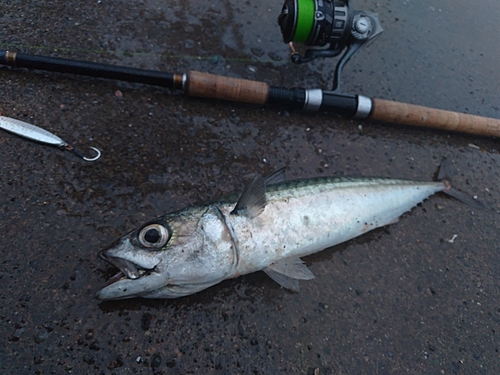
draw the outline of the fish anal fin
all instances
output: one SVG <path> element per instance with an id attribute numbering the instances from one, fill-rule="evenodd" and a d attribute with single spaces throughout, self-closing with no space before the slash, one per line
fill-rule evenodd
<path id="1" fill-rule="evenodd" d="M 265 268 L 263 271 L 272 279 L 283 287 L 290 290 L 295 292 L 299 292 L 300 290 L 299 281 L 296 279 L 292 278 L 280 273 L 273 270 L 269 268 Z"/>
<path id="2" fill-rule="evenodd" d="M 276 272 L 280 273 L 292 278 L 302 280 L 309 280 L 314 279 L 313 273 L 309 270 L 305 264 L 300 258 L 291 257 L 283 259 L 271 264 L 266 268 L 269 268 Z"/>
<path id="3" fill-rule="evenodd" d="M 231 214 L 236 215 L 243 215 L 252 218 L 256 217 L 262 213 L 267 203 L 265 192 L 265 187 L 266 183 L 263 177 L 259 175 L 257 175 L 244 190 Z"/>
<path id="4" fill-rule="evenodd" d="M 310 280 L 314 278 L 313 272 L 311 272 L 300 258 L 287 258 L 271 264 L 263 270 L 274 280 L 284 287 L 298 292 L 298 280 Z"/>

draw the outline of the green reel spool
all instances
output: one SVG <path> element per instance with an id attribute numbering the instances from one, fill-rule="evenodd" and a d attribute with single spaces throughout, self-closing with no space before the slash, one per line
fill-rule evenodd
<path id="1" fill-rule="evenodd" d="M 286 0 L 278 20 L 283 36 L 284 43 L 297 42 L 312 46 L 320 46 L 330 43 L 337 44 L 343 42 L 344 37 L 349 34 L 349 9 L 347 4 L 341 1 L 317 0 Z"/>
<path id="2" fill-rule="evenodd" d="M 315 5 L 313 0 L 296 0 L 297 6 L 297 19 L 294 36 L 293 35 L 292 41 L 296 42 L 305 43 L 310 36 L 311 32 L 313 28 L 314 22 Z"/>

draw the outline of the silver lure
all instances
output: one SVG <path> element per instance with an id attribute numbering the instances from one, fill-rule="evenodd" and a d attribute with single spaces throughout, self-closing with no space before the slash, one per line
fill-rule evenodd
<path id="1" fill-rule="evenodd" d="M 99 159 L 101 155 L 101 151 L 94 147 L 90 147 L 97 155 L 91 158 L 86 157 L 79 151 L 56 135 L 44 129 L 29 123 L 24 122 L 19 120 L 3 116 L 0 116 L 0 128 L 15 134 L 40 143 L 56 146 L 75 153 L 79 157 L 86 161 L 95 161 Z"/>
<path id="2" fill-rule="evenodd" d="M 96 297 L 101 300 L 111 300 L 137 297 L 152 298 L 174 298 L 193 294 L 227 279 L 261 270 L 284 287 L 297 291 L 299 287 L 298 280 L 308 280 L 315 277 L 299 258 L 351 239 L 376 228 L 396 222 L 401 215 L 436 192 L 442 191 L 461 199 L 446 181 L 432 182 L 422 182 L 384 178 L 322 178 L 283 182 L 283 172 L 279 171 L 266 179 L 256 176 L 239 198 L 224 198 L 215 202 L 188 208 L 160 217 L 131 232 L 100 253 L 102 258 L 121 270 L 106 287 L 98 292 Z"/>

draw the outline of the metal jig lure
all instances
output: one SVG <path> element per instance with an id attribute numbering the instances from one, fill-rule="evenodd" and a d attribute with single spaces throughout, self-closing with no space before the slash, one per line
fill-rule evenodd
<path id="1" fill-rule="evenodd" d="M 83 155 L 83 153 L 73 147 L 56 135 L 46 130 L 34 125 L 15 119 L 3 116 L 0 116 L 0 128 L 31 140 L 50 145 L 56 146 L 72 152 L 80 158 L 86 161 L 91 162 L 98 160 L 101 155 L 101 151 L 94 147 L 88 147 L 97 153 L 94 157 L 87 157 Z"/>

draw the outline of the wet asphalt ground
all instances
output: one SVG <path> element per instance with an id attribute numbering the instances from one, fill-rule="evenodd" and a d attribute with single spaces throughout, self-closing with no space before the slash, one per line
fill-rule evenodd
<path id="1" fill-rule="evenodd" d="M 495 139 L 341 119 L 333 114 L 307 115 L 284 110 L 189 98 L 179 92 L 143 85 L 41 72 L 0 68 L 0 113 L 41 126 L 82 149 L 95 145 L 104 152 L 98 163 L 86 163 L 67 152 L 30 142 L 4 132 L 0 132 L 0 373 L 5 374 L 371 374 L 492 374 L 500 372 L 500 262 L 498 226 L 500 221 L 499 142 Z M 396 223 L 305 259 L 317 279 L 301 282 L 301 293 L 286 291 L 261 272 L 224 282 L 201 293 L 176 300 L 132 300 L 99 303 L 93 296 L 116 271 L 97 257 L 98 251 L 126 232 L 159 215 L 242 189 L 255 173 L 267 174 L 285 165 L 289 179 L 329 175 L 373 175 L 430 180 L 444 155 L 452 162 L 454 186 L 476 196 L 487 208 L 479 211 L 436 194 Z M 288 47 L 282 43 L 276 20 L 282 1 L 227 2 L 161 1 L 4 1 L 0 3 L 0 47 L 24 52 L 182 73 L 190 69 L 263 81 L 275 85 L 328 88 L 333 78 L 334 61 L 324 60 L 295 67 L 288 60 Z M 358 52 L 346 66 L 342 84 L 345 92 L 500 118 L 500 48 L 498 41 L 500 5 L 497 1 L 467 2 L 462 0 L 357 2 L 353 8 L 378 12 L 386 31 L 368 47 Z"/>

